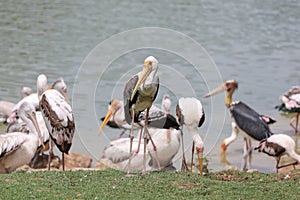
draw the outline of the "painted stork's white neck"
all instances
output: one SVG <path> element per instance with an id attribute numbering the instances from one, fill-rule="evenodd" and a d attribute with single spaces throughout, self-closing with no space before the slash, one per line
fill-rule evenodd
<path id="1" fill-rule="evenodd" d="M 196 127 L 192 126 L 187 126 L 188 130 L 192 136 L 194 142 L 196 147 L 201 148 L 203 148 L 204 144 L 198 132 L 198 128 L 195 126 Z"/>
<path id="2" fill-rule="evenodd" d="M 48 88 L 47 81 L 47 77 L 43 74 L 42 74 L 38 76 L 37 81 L 37 91 L 39 99 L 39 101 L 42 95 Z"/>
<path id="3" fill-rule="evenodd" d="M 238 135 L 238 131 L 237 126 L 234 121 L 233 123 L 232 121 L 232 131 L 231 136 L 225 139 L 224 138 L 223 145 L 224 143 L 226 147 L 230 144 L 236 139 Z"/>
<path id="4" fill-rule="evenodd" d="M 114 121 L 118 124 L 123 124 L 125 120 L 124 104 L 122 101 L 119 101 L 117 109 L 113 116 Z"/>

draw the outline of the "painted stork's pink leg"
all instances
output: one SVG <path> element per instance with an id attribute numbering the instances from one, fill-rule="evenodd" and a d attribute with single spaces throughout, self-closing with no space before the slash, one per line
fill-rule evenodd
<path id="1" fill-rule="evenodd" d="M 291 127 L 295 130 L 295 134 L 300 133 L 299 129 L 298 131 L 299 116 L 300 113 L 296 113 L 298 114 L 294 114 L 296 115 L 291 119 L 290 124 Z M 296 121 L 296 125 L 292 124 L 295 122 L 293 121 Z"/>

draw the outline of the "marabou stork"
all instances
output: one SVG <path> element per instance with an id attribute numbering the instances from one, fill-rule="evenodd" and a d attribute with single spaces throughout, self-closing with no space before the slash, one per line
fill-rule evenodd
<path id="1" fill-rule="evenodd" d="M 259 114 L 254 110 L 241 101 L 232 101 L 232 96 L 234 92 L 238 87 L 238 83 L 234 80 L 228 80 L 223 84 L 209 93 L 204 96 L 206 98 L 218 93 L 222 91 L 226 91 L 225 102 L 226 105 L 229 109 L 234 120 L 232 123 L 232 131 L 231 136 L 227 138 L 221 143 L 220 156 L 223 165 L 226 161 L 226 150 L 229 145 L 236 139 L 239 132 L 243 132 L 245 142 L 244 149 L 244 155 L 243 153 L 244 163 L 242 169 L 245 171 L 247 168 L 247 158 L 249 155 L 249 160 L 251 163 L 252 151 L 251 140 L 261 141 L 262 140 L 269 137 L 273 134 L 270 130 L 268 125 L 264 118 L 265 116 Z"/>
<path id="2" fill-rule="evenodd" d="M 15 132 L 3 134 L 0 135 L 0 173 L 9 173 L 13 171 L 17 168 L 25 164 L 29 164 L 29 163 L 35 154 L 40 140 L 41 143 L 42 141 L 40 130 L 37 124 L 35 113 L 35 109 L 32 105 L 27 102 L 25 102 L 19 106 L 18 115 L 25 122 L 29 130 L 28 134 L 21 132 Z"/>
<path id="3" fill-rule="evenodd" d="M 39 99 L 39 105 L 44 119 L 50 135 L 51 140 L 55 143 L 58 148 L 62 153 L 62 160 L 63 170 L 65 169 L 64 162 L 64 153 L 68 154 L 69 150 L 71 147 L 74 134 L 75 130 L 75 124 L 73 116 L 73 112 L 68 100 L 67 94 L 63 91 L 61 93 L 54 89 L 47 90 L 47 80 L 46 75 L 42 74 L 38 76 L 37 83 L 37 88 Z M 51 156 L 49 156 L 48 163 L 48 170 L 50 170 L 50 166 Z M 53 147 L 50 141 L 50 152 L 52 152 Z"/>
<path id="4" fill-rule="evenodd" d="M 182 132 L 182 127 L 183 125 L 187 126 L 188 130 L 192 136 L 193 142 L 192 150 L 192 154 L 191 169 L 193 164 L 194 147 L 196 146 L 196 150 L 198 155 L 199 163 L 200 173 L 202 176 L 203 166 L 203 155 L 204 145 L 202 140 L 198 132 L 198 127 L 201 127 L 205 120 L 205 114 L 201 103 L 198 99 L 191 97 L 183 98 L 183 97 L 179 99 L 178 104 L 176 107 L 176 113 L 178 121 L 181 126 L 181 130 Z M 181 131 L 182 145 L 183 156 L 182 163 L 182 170 L 186 170 L 188 169 L 186 164 L 184 152 L 183 141 L 183 134 Z"/>
<path id="5" fill-rule="evenodd" d="M 280 99 L 282 103 L 280 106 L 275 106 L 281 111 L 291 113 L 295 113 L 295 114 L 291 120 L 290 122 L 290 126 L 295 130 L 295 134 L 297 134 L 297 132 L 300 132 L 298 129 L 299 116 L 300 112 L 300 86 L 293 86 L 290 90 L 280 97 Z M 296 121 L 296 123 L 294 126 L 294 121 Z"/>
<path id="6" fill-rule="evenodd" d="M 298 155 L 295 151 L 295 143 L 293 139 L 289 136 L 284 134 L 275 134 L 267 138 L 260 141 L 259 146 L 254 149 L 259 149 L 259 152 L 262 152 L 270 156 L 272 156 L 276 158 L 276 171 L 278 174 L 278 169 L 284 167 L 291 165 L 294 165 L 300 163 L 300 155 Z M 279 163 L 282 156 L 283 156 L 286 155 L 296 160 L 296 163 L 289 164 L 281 166 L 279 166 Z"/>

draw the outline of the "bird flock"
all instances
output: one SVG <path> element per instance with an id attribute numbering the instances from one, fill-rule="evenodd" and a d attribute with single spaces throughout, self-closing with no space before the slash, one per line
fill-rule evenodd
<path id="1" fill-rule="evenodd" d="M 175 115 L 171 114 L 172 103 L 168 94 L 163 95 L 160 108 L 154 105 L 159 91 L 159 62 L 154 56 L 148 56 L 144 62 L 143 69 L 138 73 L 133 75 L 124 86 L 123 99 L 114 99 L 109 102 L 107 114 L 101 119 L 103 121 L 98 130 L 99 136 L 106 125 L 112 128 L 117 128 L 122 130 L 119 136 L 108 144 L 100 161 L 111 167 L 121 170 L 127 170 L 127 175 L 131 176 L 133 171 L 140 171 L 144 173 L 154 170 L 177 170 L 172 163 L 174 158 L 182 147 L 182 171 L 194 171 L 196 166 L 199 174 L 203 175 L 203 158 L 205 145 L 200 135 L 199 129 L 205 121 L 205 112 L 200 100 L 194 97 L 180 97 L 177 102 Z M 50 170 L 51 160 L 54 156 L 53 149 L 55 145 L 61 153 L 62 169 L 65 170 L 65 162 L 64 155 L 69 153 L 75 131 L 75 122 L 71 105 L 67 92 L 67 86 L 61 77 L 50 87 L 44 74 L 37 76 L 37 93 L 32 93 L 31 89 L 27 87 L 22 88 L 21 93 L 22 99 L 16 104 L 0 100 L 0 119 L 8 123 L 6 133 L 0 134 L 0 173 L 11 173 L 21 166 L 27 164 L 34 168 L 39 156 L 48 151 L 48 170 Z M 272 117 L 258 113 L 244 102 L 233 100 L 233 93 L 238 87 L 238 82 L 234 80 L 228 80 L 217 88 L 204 95 L 203 98 L 209 98 L 225 90 L 225 105 L 229 110 L 233 119 L 231 136 L 221 142 L 219 155 L 221 163 L 225 166 L 229 164 L 226 158 L 226 152 L 230 144 L 236 140 L 240 132 L 244 138 L 244 150 L 241 170 L 251 169 L 252 153 L 254 149 L 276 158 L 276 172 L 280 168 L 300 162 L 300 156 L 296 152 L 296 145 L 293 139 L 285 134 L 273 134 L 269 125 L 276 122 Z M 294 86 L 280 97 L 281 105 L 276 107 L 279 111 L 293 114 L 290 124 L 296 134 L 300 132 L 298 128 L 300 108 L 300 86 Z M 192 138 L 191 162 L 186 161 L 183 138 L 184 132 L 184 125 Z M 280 165 L 280 158 L 287 155 L 296 161 L 289 164 Z M 193 164 L 195 150 L 198 158 L 197 164 Z M 252 146 L 253 141 L 259 142 L 257 147 Z M 124 132 L 129 132 L 129 137 L 124 137 Z"/>

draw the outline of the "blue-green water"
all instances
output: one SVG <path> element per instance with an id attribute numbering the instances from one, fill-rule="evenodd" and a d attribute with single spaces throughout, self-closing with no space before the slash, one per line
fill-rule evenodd
<path id="1" fill-rule="evenodd" d="M 72 150 L 89 154 L 95 161 L 101 157 L 102 149 L 120 132 L 106 128 L 102 136 L 98 137 L 96 133 L 99 124 L 98 119 L 106 113 L 107 103 L 113 98 L 122 98 L 124 83 L 139 70 L 146 56 L 150 54 L 156 56 L 160 63 L 159 75 L 162 87 L 155 103 L 159 104 L 165 91 L 171 94 L 174 112 L 177 99 L 182 96 L 197 96 L 202 102 L 207 116 L 205 124 L 199 131 L 205 142 L 205 151 L 210 161 L 210 169 L 215 170 L 222 169 L 217 156 L 220 142 L 231 133 L 230 116 L 224 105 L 222 94 L 213 99 L 201 99 L 206 92 L 221 83 L 221 79 L 236 79 L 240 85 L 234 99 L 242 100 L 259 112 L 275 117 L 278 122 L 271 127 L 274 132 L 283 132 L 293 135 L 287 119 L 280 115 L 273 107 L 279 103 L 279 96 L 292 86 L 300 84 L 300 30 L 299 1 L 251 1 L 247 2 L 233 1 L 222 2 L 218 1 L 162 1 L 158 2 L 138 1 L 108 1 L 100 2 L 91 0 L 85 1 L 30 1 L 0 1 L 0 100 L 18 101 L 20 87 L 24 85 L 35 89 L 36 76 L 41 73 L 47 74 L 50 83 L 62 76 L 68 85 L 76 118 L 77 131 Z M 274 171 L 274 159 L 255 153 L 252 167 L 265 171 Z M 228 160 L 240 168 L 242 147 L 242 136 L 239 141 L 229 147 Z M 158 27 L 154 29 L 145 29 L 141 32 L 135 32 L 144 27 Z M 194 47 L 199 43 L 206 51 Z M 185 139 L 191 144 L 188 133 Z"/>

